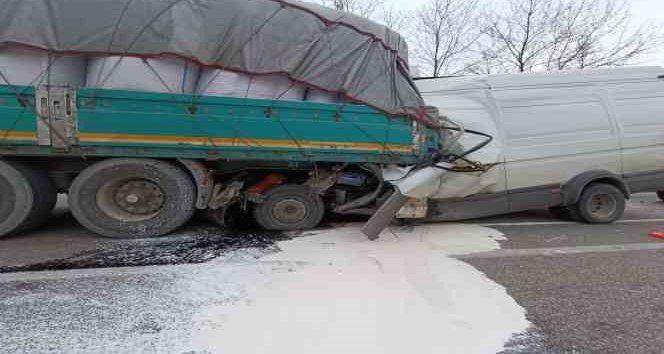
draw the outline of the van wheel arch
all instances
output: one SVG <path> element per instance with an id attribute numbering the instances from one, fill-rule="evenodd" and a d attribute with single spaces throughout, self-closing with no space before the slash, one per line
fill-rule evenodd
<path id="1" fill-rule="evenodd" d="M 573 205 L 579 202 L 583 192 L 590 184 L 597 183 L 602 183 L 612 185 L 620 190 L 624 194 L 625 199 L 629 199 L 631 194 L 630 189 L 621 176 L 620 176 L 608 171 L 598 170 L 591 171 L 588 171 L 576 176 L 564 185 L 563 190 L 563 205 L 566 206 Z"/>

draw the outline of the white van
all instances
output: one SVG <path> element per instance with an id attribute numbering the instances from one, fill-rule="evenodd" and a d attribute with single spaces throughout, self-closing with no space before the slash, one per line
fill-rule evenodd
<path id="1" fill-rule="evenodd" d="M 467 197 L 432 200 L 429 205 L 429 218 L 435 220 L 459 220 L 547 207 L 561 217 L 593 223 L 610 223 L 621 217 L 630 194 L 640 192 L 656 192 L 664 201 L 664 67 L 643 67 L 580 71 L 570 71 L 528 74 L 490 75 L 416 80 L 427 104 L 440 108 L 441 113 L 471 129 L 484 130 L 494 135 L 498 164 L 492 170 L 493 181 Z"/>

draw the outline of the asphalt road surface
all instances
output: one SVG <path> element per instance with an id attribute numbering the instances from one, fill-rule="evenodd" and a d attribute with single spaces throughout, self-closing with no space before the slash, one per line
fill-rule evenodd
<path id="1" fill-rule="evenodd" d="M 528 311 L 528 319 L 535 325 L 530 330 L 515 337 L 505 353 L 664 353 L 664 241 L 647 236 L 651 231 L 664 230 L 664 205 L 652 193 L 634 196 L 623 221 L 610 225 L 587 225 L 556 220 L 543 211 L 539 211 L 472 221 L 502 231 L 506 237 L 501 250 L 466 256 L 462 258 L 505 287 L 513 298 Z M 153 240 L 121 241 L 100 238 L 82 229 L 62 205 L 47 225 L 39 231 L 0 240 L 0 274 L 14 279 L 0 284 L 0 298 L 25 298 L 25 294 L 38 301 L 44 293 L 70 292 L 74 286 L 83 294 L 87 292 L 117 292 L 113 285 L 102 281 L 97 283 L 48 281 L 34 271 L 64 269 L 122 267 L 119 275 L 132 273 L 131 267 L 147 265 L 165 265 L 172 267 L 185 263 L 203 263 L 220 255 L 230 249 L 254 248 L 267 249 L 284 235 L 252 231 L 225 233 L 200 221 L 173 236 Z M 138 329 L 142 331 L 165 331 L 169 328 L 153 328 L 155 323 L 168 323 L 168 319 L 143 318 L 141 314 L 129 314 L 106 311 L 97 304 L 78 303 L 63 297 L 56 299 L 60 305 L 79 308 L 81 316 L 86 316 L 92 311 L 99 323 L 83 324 L 77 317 L 65 318 L 57 326 L 82 330 L 87 326 L 116 326 L 119 331 Z M 26 332 L 37 323 L 47 326 L 52 325 L 38 320 L 49 317 L 42 312 L 59 311 L 55 308 L 6 303 L 0 309 L 0 340 L 3 331 Z M 136 276 L 128 283 L 126 291 L 155 291 L 168 286 L 170 275 L 160 277 L 158 272 L 147 277 Z M 25 337 L 14 340 L 14 347 L 0 347 L 10 353 L 57 352 L 58 343 L 51 343 L 52 352 L 33 345 L 39 342 L 37 338 Z M 103 351 L 104 335 L 100 332 L 91 342 L 80 344 L 83 349 L 94 343 Z M 138 316 L 129 329 L 126 319 Z M 173 307 L 187 308 L 188 304 L 172 303 Z M 20 318 L 34 318 L 32 322 L 21 323 Z M 176 316 L 165 308 L 164 316 Z M 72 275 L 83 271 L 72 269 Z M 117 301 L 132 301 L 129 297 Z"/>
<path id="2" fill-rule="evenodd" d="M 551 219 L 543 211 L 477 221 L 504 233 L 508 240 L 502 243 L 503 250 L 464 257 L 465 260 L 508 289 L 509 294 L 528 311 L 528 319 L 537 327 L 515 339 L 514 348 L 506 353 L 664 353 L 664 240 L 648 237 L 649 232 L 664 229 L 664 204 L 653 194 L 641 194 L 632 199 L 624 220 L 612 225 L 587 225 L 561 222 Z"/>
<path id="3" fill-rule="evenodd" d="M 196 218 L 188 226 L 172 235 L 160 238 L 136 240 L 123 240 L 103 238 L 82 228 L 68 211 L 65 198 L 61 197 L 52 216 L 46 225 L 37 230 L 0 239 L 0 274 L 24 271 L 36 271 L 162 265 L 189 264 L 203 263 L 217 257 L 230 250 L 252 247 L 265 248 L 284 238 L 282 234 L 256 230 L 223 230 L 201 217 Z"/>

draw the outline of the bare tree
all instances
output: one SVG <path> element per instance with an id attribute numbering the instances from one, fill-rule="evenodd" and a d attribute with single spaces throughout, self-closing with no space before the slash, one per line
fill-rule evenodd
<path id="1" fill-rule="evenodd" d="M 408 28 L 411 15 L 407 11 L 399 10 L 392 6 L 386 6 L 384 0 L 309 0 L 307 1 L 334 8 L 341 11 L 347 12 L 382 23 L 393 30 L 399 32 Z"/>
<path id="2" fill-rule="evenodd" d="M 506 7 L 498 11 L 494 10 L 484 15 L 485 25 L 483 32 L 486 37 L 483 52 L 492 53 L 498 65 L 511 64 L 517 72 L 531 71 L 541 64 L 541 57 L 558 41 L 553 37 L 557 36 L 552 31 L 552 24 L 558 23 L 561 15 L 557 0 L 508 0 Z"/>
<path id="3" fill-rule="evenodd" d="M 323 5 L 335 8 L 341 11 L 352 13 L 356 15 L 368 18 L 373 18 L 378 12 L 384 4 L 384 0 L 314 0 L 313 2 Z"/>
<path id="4" fill-rule="evenodd" d="M 416 11 L 415 18 L 414 32 L 412 36 L 416 65 L 426 75 L 436 77 L 463 72 L 466 68 L 463 63 L 468 60 L 471 47 L 477 39 L 480 33 L 477 29 L 476 22 L 478 7 L 478 0 L 431 0 Z"/>
<path id="5" fill-rule="evenodd" d="M 562 70 L 568 68 L 592 68 L 627 65 L 636 61 L 653 51 L 661 42 L 661 28 L 653 24 L 645 24 L 639 27 L 632 27 L 630 8 L 624 0 L 581 0 L 574 2 L 569 2 L 564 5 L 561 18 L 563 22 L 555 26 L 564 30 L 559 36 L 559 43 L 551 53 L 554 60 L 547 62 L 547 68 Z"/>
<path id="6" fill-rule="evenodd" d="M 377 19 L 391 29 L 397 32 L 407 31 L 409 25 L 412 19 L 411 14 L 407 12 L 402 10 L 398 10 L 393 7 L 382 7 L 382 17 Z"/>
<path id="7" fill-rule="evenodd" d="M 491 62 L 483 62 L 484 67 L 474 66 L 474 71 L 520 71 L 561 70 L 573 68 L 591 68 L 626 65 L 636 61 L 652 51 L 662 42 L 658 27 L 643 27 L 634 28 L 631 24 L 631 13 L 625 0 L 508 0 L 506 7 L 483 14 L 483 35 L 479 51 Z"/>

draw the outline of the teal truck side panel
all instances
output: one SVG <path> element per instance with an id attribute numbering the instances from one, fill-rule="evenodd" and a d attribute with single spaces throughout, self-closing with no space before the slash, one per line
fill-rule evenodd
<path id="1" fill-rule="evenodd" d="M 293 101 L 250 99 L 84 88 L 76 90 L 76 125 L 78 129 L 78 142 L 66 150 L 38 145 L 34 89 L 27 87 L 0 86 L 0 138 L 5 137 L 0 143 L 1 154 L 117 156 L 143 156 L 173 158 L 195 158 L 241 160 L 369 162 L 410 164 L 418 161 L 431 149 L 439 144 L 433 131 L 419 127 L 406 117 L 392 117 L 366 106 Z M 22 100 L 17 99 L 16 92 L 23 90 Z"/>
<path id="2" fill-rule="evenodd" d="M 31 87 L 24 87 L 0 85 L 0 146 L 25 145 L 37 145 L 37 116 L 34 107 L 34 96 L 35 90 Z"/>

